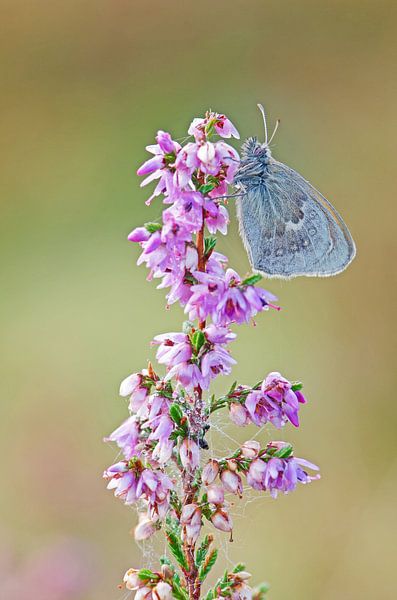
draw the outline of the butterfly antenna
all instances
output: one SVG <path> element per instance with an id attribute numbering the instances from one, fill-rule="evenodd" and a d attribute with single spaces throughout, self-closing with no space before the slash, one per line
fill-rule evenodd
<path id="1" fill-rule="evenodd" d="M 263 105 L 262 105 L 258 103 L 257 105 L 262 115 L 264 125 L 265 137 L 265 144 L 268 145 L 268 132 L 267 127 L 266 116 L 265 111 Z"/>
<path id="2" fill-rule="evenodd" d="M 268 142 L 268 146 L 271 143 L 278 129 L 280 123 L 280 119 L 277 119 L 275 126 L 275 127 L 271 136 Z"/>

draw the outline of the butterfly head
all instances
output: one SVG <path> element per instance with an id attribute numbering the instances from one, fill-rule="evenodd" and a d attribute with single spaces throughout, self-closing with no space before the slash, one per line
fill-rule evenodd
<path id="1" fill-rule="evenodd" d="M 256 137 L 250 137 L 242 144 L 242 161 L 258 161 L 264 165 L 268 163 L 271 156 L 271 152 L 269 147 L 267 143 L 262 143 L 258 141 Z"/>

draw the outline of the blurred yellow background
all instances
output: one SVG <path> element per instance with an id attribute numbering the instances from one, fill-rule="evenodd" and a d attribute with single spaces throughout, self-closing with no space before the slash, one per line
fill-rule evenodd
<path id="1" fill-rule="evenodd" d="M 145 268 L 134 266 L 139 251 L 125 240 L 131 228 L 160 215 L 160 202 L 147 209 L 135 170 L 146 157 L 145 148 L 160 127 L 182 138 L 191 119 L 210 107 L 230 117 L 243 136 L 263 133 L 256 102 L 263 101 L 273 122 L 279 116 L 282 121 L 273 152 L 308 178 L 340 209 L 357 243 L 358 255 L 351 267 L 338 278 L 264 282 L 266 287 L 278 295 L 283 311 L 260 316 L 257 327 L 242 327 L 232 352 L 238 361 L 233 377 L 252 384 L 273 369 L 304 382 L 309 404 L 303 408 L 301 430 L 264 431 L 262 441 L 282 437 L 294 443 L 297 453 L 321 465 L 323 479 L 275 502 L 265 498 L 240 507 L 234 544 L 225 543 L 221 562 L 244 560 L 258 582 L 264 578 L 272 584 L 270 600 L 395 599 L 395 573 L 396 425 L 395 377 L 396 203 L 394 195 L 396 167 L 396 4 L 390 0 L 297 0 L 140 1 L 126 0 L 48 1 L 0 1 L 2 90 L 1 103 L 2 218 L 0 235 L 2 267 L 1 322 L 1 433 L 2 481 L 0 539 L 0 596 L 6 600 L 25 598 L 36 600 L 122 600 L 127 596 L 116 587 L 126 567 L 145 566 L 130 534 L 136 515 L 107 491 L 100 475 L 117 453 L 100 441 L 126 416 L 126 405 L 118 396 L 119 381 L 132 371 L 140 370 L 154 353 L 148 344 L 154 334 L 179 328 L 183 313 L 176 306 L 165 313 L 163 293 L 145 281 Z M 219 245 L 240 273 L 249 269 L 236 229 L 233 205 L 231 235 Z M 230 436 L 246 439 L 255 432 L 229 429 Z M 223 434 L 213 431 L 212 438 L 216 445 Z M 53 578 L 71 586 L 67 593 Z"/>

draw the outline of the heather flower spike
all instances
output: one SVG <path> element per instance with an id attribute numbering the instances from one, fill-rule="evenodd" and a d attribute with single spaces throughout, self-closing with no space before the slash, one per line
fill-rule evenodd
<path id="1" fill-rule="evenodd" d="M 299 428 L 300 409 L 305 402 L 301 383 L 291 382 L 278 372 L 272 372 L 254 385 L 234 384 L 222 397 L 215 397 L 210 390 L 213 379 L 230 374 L 235 363 L 230 347 L 237 337 L 230 326 L 249 323 L 261 313 L 279 308 L 273 295 L 258 285 L 262 277 L 255 274 L 239 274 L 227 264 L 229 259 L 215 250 L 217 233 L 226 234 L 229 218 L 225 197 L 239 165 L 239 154 L 223 139 L 240 138 L 236 128 L 225 115 L 209 111 L 203 118 L 194 118 L 188 130 L 191 141 L 182 146 L 166 132 L 158 131 L 155 144 L 146 147 L 151 156 L 138 170 L 138 175 L 146 176 L 141 186 L 156 183 L 148 202 L 161 196 L 165 206 L 160 221 L 136 227 L 127 238 L 142 250 L 137 263 L 147 265 L 148 280 L 157 279 L 158 288 L 166 290 L 167 305 L 179 302 L 187 318 L 179 331 L 158 333 L 151 342 L 155 349 L 158 368 L 150 364 L 139 372 L 127 375 L 120 384 L 120 395 L 127 400 L 129 415 L 105 440 L 116 444 L 118 460 L 103 473 L 110 491 L 127 505 L 135 505 L 139 514 L 133 532 L 137 541 L 164 534 L 169 548 L 167 555 L 160 557 L 158 571 L 131 568 L 125 573 L 122 586 L 134 592 L 136 600 L 195 600 L 204 599 L 260 600 L 265 597 L 267 586 L 252 587 L 249 574 L 241 563 L 211 584 L 207 579 L 217 559 L 213 533 L 217 530 L 231 537 L 233 529 L 232 507 L 248 487 L 276 498 L 318 478 L 318 466 L 295 456 L 291 444 L 279 441 L 261 444 L 260 439 L 249 439 L 238 448 L 231 448 L 229 456 L 214 456 L 206 439 L 213 412 L 223 410 L 238 427 L 270 425 L 279 430 L 289 424 Z"/>

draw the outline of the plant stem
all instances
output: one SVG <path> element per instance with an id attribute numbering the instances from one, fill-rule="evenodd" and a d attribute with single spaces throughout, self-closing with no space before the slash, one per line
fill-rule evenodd
<path id="1" fill-rule="evenodd" d="M 204 243 L 204 209 L 203 211 L 203 224 L 200 230 L 197 234 L 196 244 L 198 255 L 198 270 L 204 272 L 205 270 L 205 266 Z M 205 329 L 205 321 L 199 321 L 199 329 Z"/>
<path id="2" fill-rule="evenodd" d="M 195 556 L 196 542 L 190 543 L 185 541 L 183 547 L 184 553 L 190 570 L 186 573 L 187 589 L 190 600 L 199 600 L 201 593 L 201 583 L 198 576 L 199 572 L 195 560 Z M 199 385 L 194 392 L 194 404 L 192 412 L 191 424 L 192 434 L 199 437 L 201 435 L 205 422 L 208 418 L 205 413 L 202 395 L 202 390 Z M 184 493 L 182 505 L 185 506 L 195 501 L 197 496 L 197 491 L 194 487 L 195 472 L 191 470 L 183 472 L 183 493 Z M 200 230 L 197 234 L 196 245 L 198 256 L 198 270 L 204 272 L 206 268 L 204 236 L 204 208 L 203 211 L 203 224 Z M 200 330 L 204 329 L 206 325 L 206 321 L 199 321 L 198 326 Z M 185 530 L 183 538 L 187 538 Z"/>

